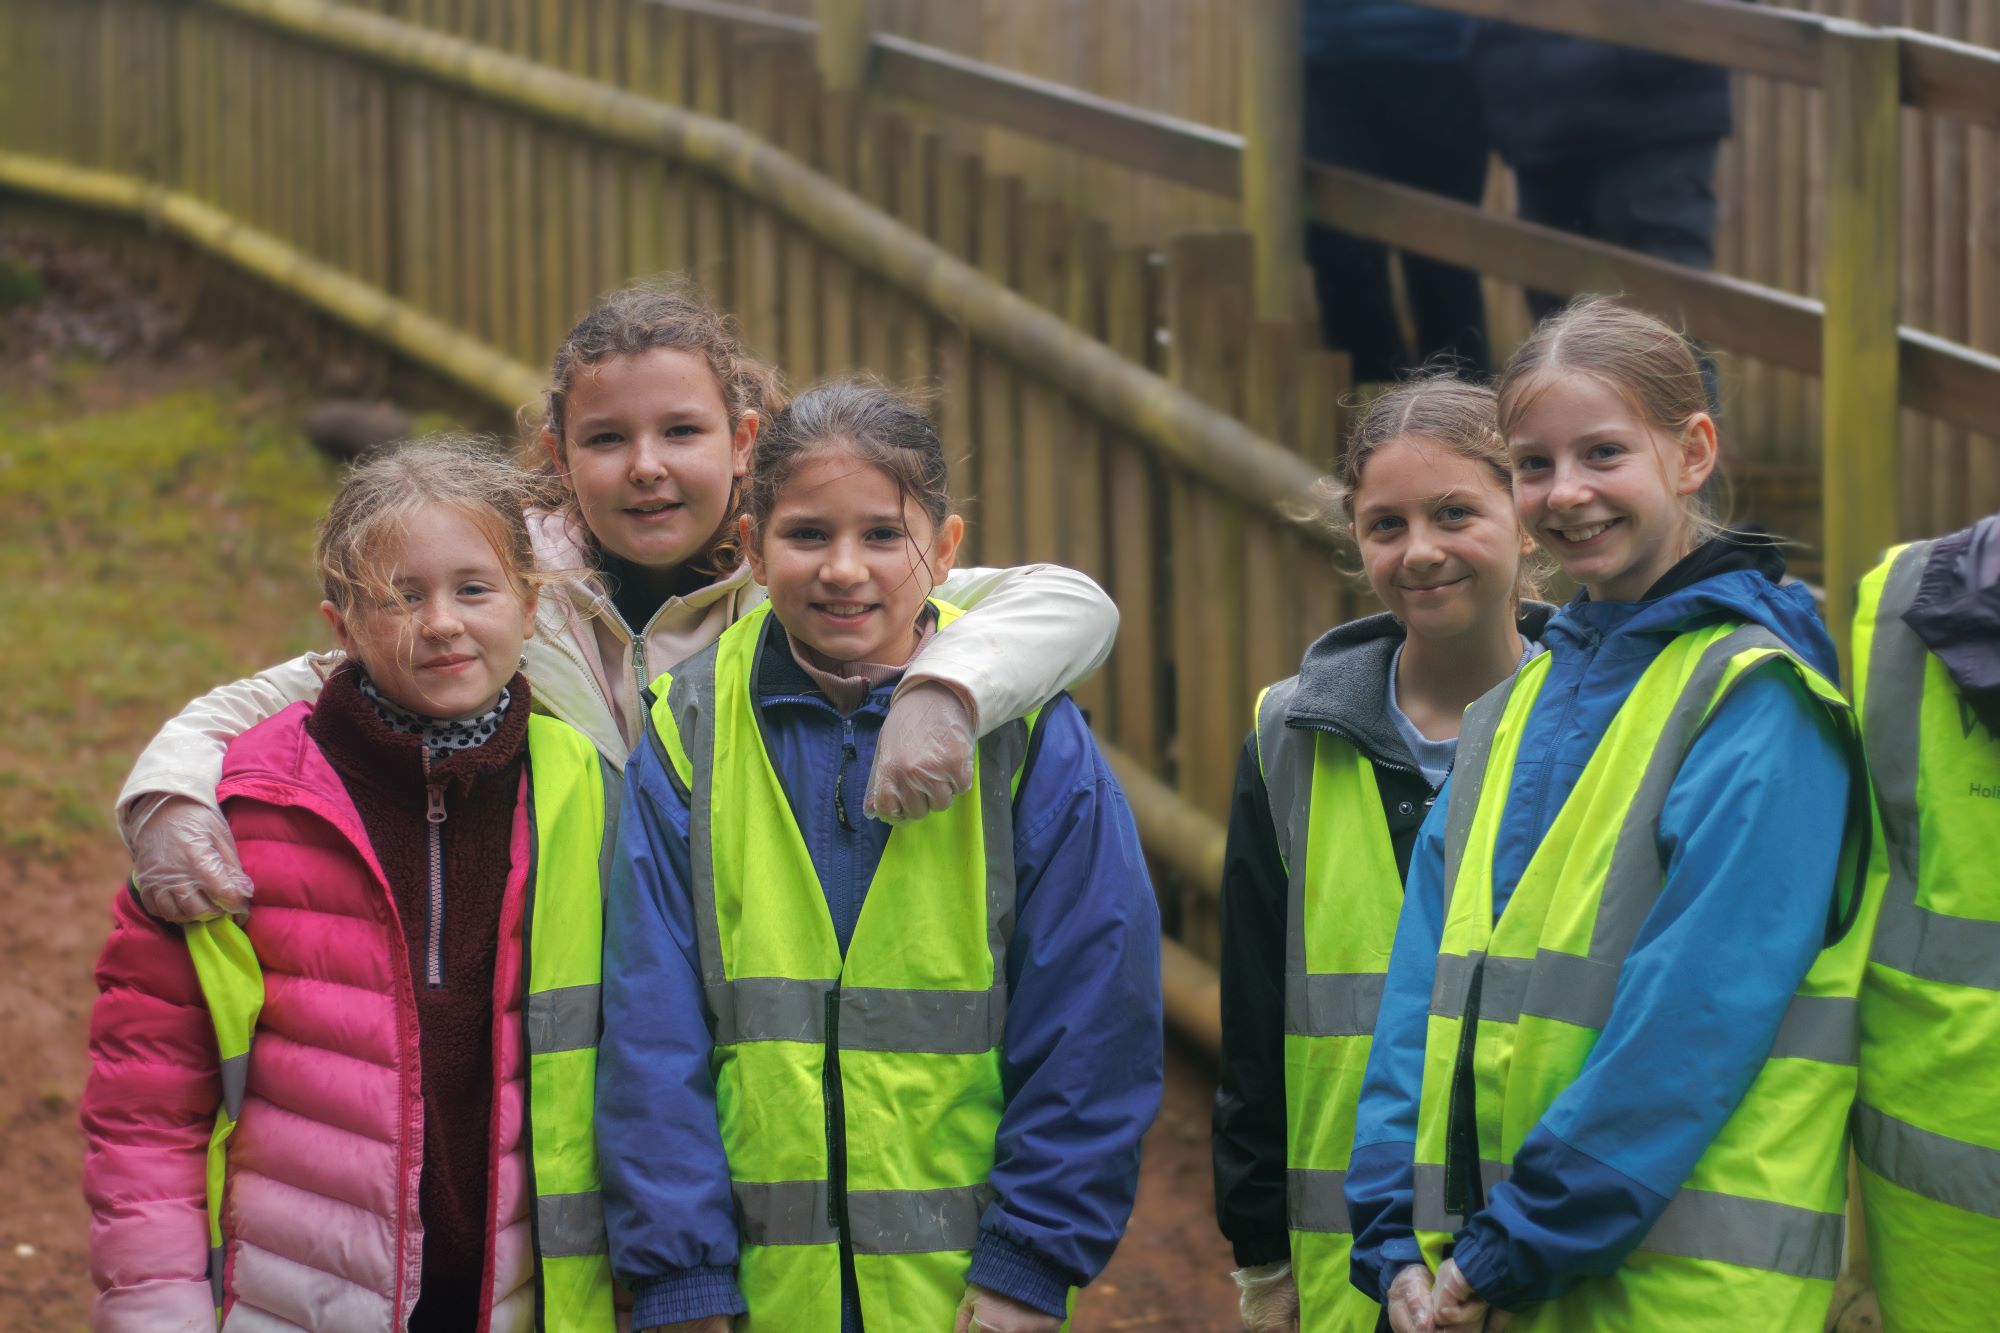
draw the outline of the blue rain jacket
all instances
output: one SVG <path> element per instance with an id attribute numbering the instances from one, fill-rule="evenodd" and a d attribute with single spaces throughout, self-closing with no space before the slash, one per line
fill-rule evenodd
<path id="1" fill-rule="evenodd" d="M 1519 1148 L 1512 1173 L 1455 1239 L 1454 1257 L 1475 1291 L 1498 1307 L 1513 1308 L 1559 1296 L 1585 1277 L 1613 1272 L 1656 1220 L 1760 1070 L 1791 997 L 1828 935 L 1850 781 L 1849 762 L 1834 723 L 1788 672 L 1767 667 L 1737 687 L 1692 746 L 1664 805 L 1660 830 L 1668 882 L 1625 963 L 1611 1017 L 1577 1080 L 1564 1091 Z M 1834 648 L 1804 586 L 1776 584 L 1773 559 L 1754 569 L 1748 556 L 1720 562 L 1731 567 L 1637 604 L 1574 600 L 1552 620 L 1543 636 L 1553 662 L 1526 726 L 1494 855 L 1495 910 L 1499 914 L 1617 710 L 1646 666 L 1677 633 L 1726 620 L 1764 624 L 1830 680 L 1838 672 Z M 1428 1007 L 1442 935 L 1443 815 L 1449 798 L 1442 792 L 1415 850 L 1361 1102 L 1346 1194 L 1354 1224 L 1353 1281 L 1379 1299 L 1402 1266 L 1421 1261 L 1412 1228 L 1413 1157 Z"/>
<path id="2" fill-rule="evenodd" d="M 1370 62 L 1378 60 L 1448 63 L 1466 60 L 1473 49 L 1478 20 L 1408 0 L 1305 0 L 1301 14 L 1303 51 L 1307 61 L 1335 63 Z"/>
<path id="3" fill-rule="evenodd" d="M 1137 1188 L 1141 1139 L 1159 1107 L 1163 1070 L 1158 911 L 1130 811 L 1077 706 L 1062 695 L 1045 707 L 1016 800 L 1017 917 L 1008 953 L 1003 1078 L 1006 1100 L 991 1183 L 998 1195 L 983 1219 L 970 1280 L 1051 1313 L 1062 1313 L 1069 1287 L 1085 1285 L 1105 1266 L 1124 1231 Z M 738 1235 L 709 1064 L 711 1046 L 690 897 L 688 810 L 652 745 L 641 744 L 630 764 L 607 908 L 603 1038 L 598 1067 L 596 1128 L 614 1272 L 637 1295 L 634 1328 L 746 1310 L 735 1281 Z M 862 798 L 894 684 L 885 682 L 844 719 L 796 665 L 774 621 L 757 682 L 765 738 L 808 847 L 844 950 L 891 829 L 862 814 Z M 860 1326 L 850 1303 L 843 1327 Z"/>

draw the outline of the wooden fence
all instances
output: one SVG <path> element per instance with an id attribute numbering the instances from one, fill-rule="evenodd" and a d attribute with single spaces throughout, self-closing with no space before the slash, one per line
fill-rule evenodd
<path id="1" fill-rule="evenodd" d="M 1114 244 L 1107 225 L 1040 202 L 903 117 L 820 86 L 809 50 L 732 40 L 726 26 L 652 7 L 630 13 L 641 32 L 563 22 L 539 30 L 573 40 L 560 68 L 351 6 L 310 0 L 0 0 L 0 199 L 56 200 L 138 219 L 183 238 L 395 346 L 507 408 L 533 397 L 554 342 L 599 293 L 640 273 L 690 271 L 741 318 L 749 343 L 800 381 L 862 368 L 932 386 L 980 561 L 1060 560 L 1095 575 L 1121 606 L 1123 625 L 1111 665 L 1079 692 L 1116 761 L 1165 879 L 1170 921 L 1196 953 L 1211 954 L 1222 817 L 1255 686 L 1290 674 L 1310 637 L 1361 609 L 1330 531 L 1302 514 L 1336 437 L 1344 367 L 1288 322 L 1254 319 L 1248 294 L 1249 242 L 1241 233 L 1184 237 L 1165 251 Z M 1213 1032 L 1213 989 L 1178 1015 L 1184 1029 Z M 1172 948 L 1183 997 L 1213 980 Z M 751 129 L 680 109 L 724 100 Z"/>

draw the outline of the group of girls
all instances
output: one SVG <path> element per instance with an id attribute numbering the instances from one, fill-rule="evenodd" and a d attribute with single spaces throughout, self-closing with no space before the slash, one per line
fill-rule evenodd
<path id="1" fill-rule="evenodd" d="M 1263 692 L 1238 771 L 1223 888 L 1223 1073 L 1212 1134 L 1219 1224 L 1234 1248 L 1245 1327 L 1258 1330 L 1820 1331 L 1842 1267 L 1849 1143 L 1858 1157 L 1873 1272 L 1888 1329 L 1948 1333 L 1995 1327 L 1995 1301 L 1973 1280 L 2000 1261 L 2000 882 L 1989 867 L 2000 812 L 2000 520 L 1897 551 L 1860 589 L 1853 708 L 1836 688 L 1837 654 L 1810 596 L 1768 539 L 1723 530 L 1704 505 L 1719 446 L 1696 349 L 1657 319 L 1588 298 L 1540 324 L 1490 388 L 1441 375 L 1404 384 L 1369 404 L 1348 443 L 1340 501 L 1382 614 L 1331 630 L 1306 652 L 1298 675 Z M 1532 601 L 1538 551 L 1579 589 L 1561 609 Z"/>
<path id="2" fill-rule="evenodd" d="M 921 409 L 870 384 L 824 384 L 789 401 L 716 313 L 683 291 L 639 287 L 610 296 L 559 349 L 529 471 L 474 440 L 420 439 L 353 470 L 318 536 L 324 614 L 341 651 L 299 659 L 195 700 L 147 748 L 118 804 L 135 867 L 100 963 L 83 1116 L 97 1331 L 309 1330 L 313 1333 L 609 1333 L 614 1329 L 1053 1331 L 1122 1236 L 1162 1078 L 1157 911 L 1129 810 L 1065 688 L 1109 652 L 1117 612 L 1087 578 L 1053 567 L 960 572 L 942 445 Z"/>

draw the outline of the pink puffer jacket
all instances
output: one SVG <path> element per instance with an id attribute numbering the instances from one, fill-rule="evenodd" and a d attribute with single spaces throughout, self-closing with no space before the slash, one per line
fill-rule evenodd
<path id="1" fill-rule="evenodd" d="M 411 969 L 389 889 L 344 786 L 303 728 L 310 706 L 297 704 L 242 735 L 231 745 L 218 791 L 257 895 L 246 927 L 265 974 L 266 997 L 252 1049 L 244 1108 L 229 1147 L 224 1216 L 227 1333 L 400 1333 L 419 1295 L 422 1226 L 417 1208 L 424 1126 Z M 90 1037 L 92 1067 L 82 1105 L 92 1273 L 100 1289 L 91 1324 L 98 1333 L 155 1333 L 213 1328 L 204 1179 L 207 1142 L 221 1094 L 215 1037 L 189 955 L 177 929 L 157 923 L 121 892 L 111 937 L 99 962 Z M 533 1325 L 534 1284 L 523 1129 L 525 1063 L 520 946 L 529 832 L 525 799 L 517 808 L 494 987 L 494 1111 L 482 1333 L 516 1333 Z"/>

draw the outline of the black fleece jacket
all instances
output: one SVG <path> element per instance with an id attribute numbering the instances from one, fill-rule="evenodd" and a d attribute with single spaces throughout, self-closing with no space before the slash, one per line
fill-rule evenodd
<path id="1" fill-rule="evenodd" d="M 1222 1063 L 1212 1123 L 1212 1151 L 1218 1223 L 1240 1266 L 1270 1263 L 1287 1257 L 1284 975 L 1288 890 L 1253 730 L 1241 752 L 1229 820 L 1221 904 Z M 1435 798 L 1388 713 L 1388 673 L 1404 629 L 1385 613 L 1329 630 L 1306 651 L 1287 726 L 1336 732 L 1371 760 L 1400 876 L 1405 875 L 1417 834 Z M 1538 640 L 1555 607 L 1527 602 L 1518 623 L 1525 638 Z"/>

